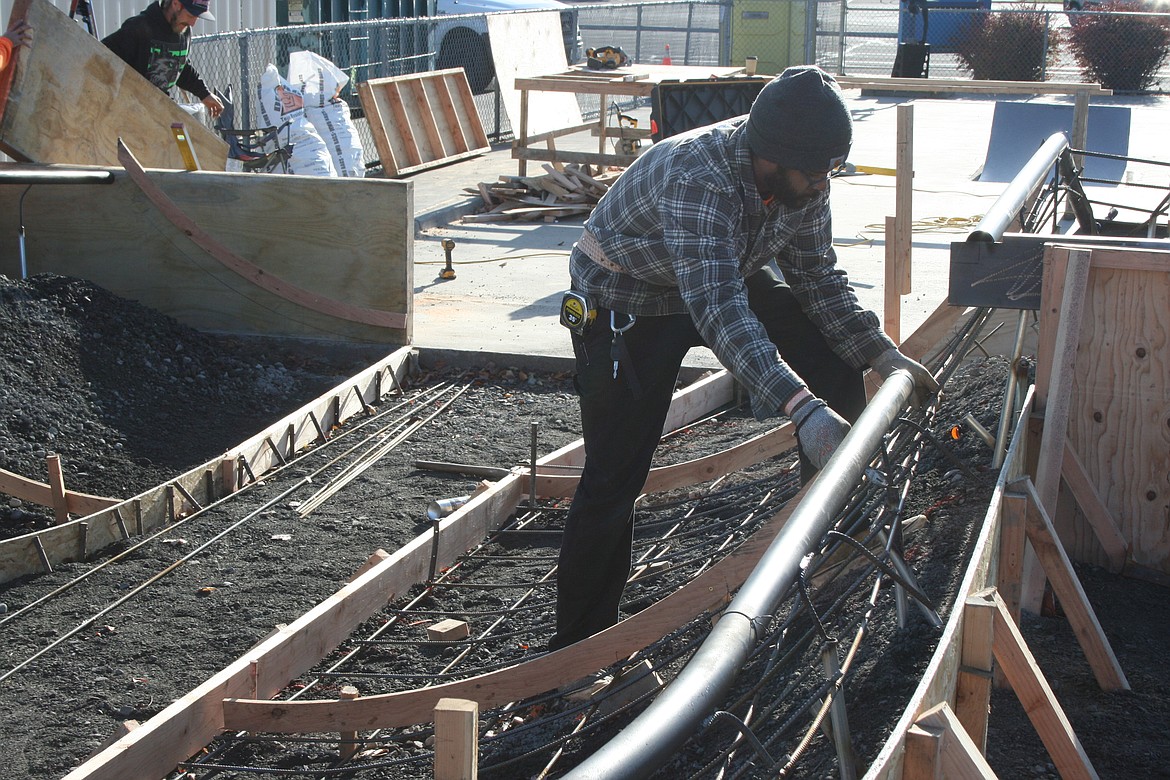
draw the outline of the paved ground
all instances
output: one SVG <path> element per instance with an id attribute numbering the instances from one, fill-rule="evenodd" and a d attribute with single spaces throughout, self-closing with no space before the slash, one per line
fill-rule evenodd
<path id="1" fill-rule="evenodd" d="M 567 335 L 556 321 L 560 292 L 568 286 L 567 253 L 580 232 L 581 219 L 550 223 L 460 223 L 458 217 L 479 201 L 462 190 L 518 170 L 508 148 L 500 148 L 482 157 L 415 175 L 415 207 L 420 229 L 415 247 L 415 343 L 423 348 L 564 357 L 571 354 Z M 856 166 L 895 168 L 898 105 L 913 106 L 915 180 L 912 213 L 915 224 L 912 292 L 902 298 L 901 335 L 907 336 L 946 297 L 950 242 L 961 241 L 1006 185 L 975 180 L 985 160 L 995 106 L 995 99 L 883 97 L 866 96 L 855 90 L 846 93 L 855 119 L 855 142 L 850 159 Z M 883 304 L 884 218 L 894 214 L 895 182 L 891 175 L 857 175 L 838 178 L 833 185 L 834 232 L 840 263 L 848 272 L 862 304 L 881 314 Z M 1132 109 L 1130 156 L 1168 160 L 1162 139 L 1170 136 L 1170 115 L 1165 97 L 1094 98 L 1094 104 L 1126 105 Z M 454 239 L 455 280 L 438 279 L 445 258 L 440 240 Z M 595 149 L 596 140 L 584 135 L 558 139 L 558 148 Z M 1168 169 L 1141 168 L 1130 175 L 1153 178 L 1164 187 Z M 690 362 L 714 366 L 710 352 L 695 350 Z M 1071 98 L 1036 98 L 1035 102 L 1071 103 Z"/>

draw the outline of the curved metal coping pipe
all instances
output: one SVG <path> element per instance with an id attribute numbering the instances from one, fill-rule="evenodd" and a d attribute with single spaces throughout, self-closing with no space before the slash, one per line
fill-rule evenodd
<path id="1" fill-rule="evenodd" d="M 1002 239 L 1009 226 L 1013 223 L 1028 200 L 1051 174 L 1056 162 L 1064 151 L 1069 148 L 1069 142 L 1062 131 L 1051 135 L 1034 154 L 997 199 L 974 230 L 967 237 L 967 242 L 993 243 Z"/>
<path id="2" fill-rule="evenodd" d="M 756 623 L 766 624 L 799 573 L 802 557 L 817 547 L 847 503 L 891 426 L 908 403 L 914 386 L 909 373 L 899 370 L 886 379 L 825 468 L 824 468 L 691 660 L 648 708 L 613 739 L 565 776 L 574 780 L 593 778 L 628 780 L 645 777 L 673 757 L 691 735 L 698 730 L 704 719 L 722 706 L 740 670 L 759 640 Z"/>

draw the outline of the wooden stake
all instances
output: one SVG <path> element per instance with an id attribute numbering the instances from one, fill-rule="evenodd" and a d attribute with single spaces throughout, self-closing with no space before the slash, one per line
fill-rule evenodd
<path id="1" fill-rule="evenodd" d="M 226 457 L 221 460 L 220 467 L 220 471 L 224 495 L 228 495 L 232 494 L 238 490 L 238 473 L 236 457 Z"/>
<path id="2" fill-rule="evenodd" d="M 1018 620 L 1020 613 L 1020 593 L 1025 559 L 1027 516 L 1032 503 L 1021 493 L 1005 493 L 1003 497 L 1003 509 L 1001 519 L 1000 550 L 1000 562 L 996 587 L 1014 620 Z"/>
<path id="3" fill-rule="evenodd" d="M 62 470 L 59 455 L 55 454 L 48 454 L 46 460 L 52 502 L 56 523 L 61 524 L 68 521 L 68 508 Z"/>
<path id="4" fill-rule="evenodd" d="M 979 609 L 965 607 L 963 615 L 961 661 L 955 696 L 955 715 L 981 754 L 986 750 L 987 725 L 990 708 L 990 698 L 994 664 L 993 642 L 994 638 L 994 623 L 989 610 Z M 980 601 L 986 601 L 986 594 L 981 594 L 973 597 Z"/>
<path id="5" fill-rule="evenodd" d="M 932 780 L 946 778 L 950 780 L 985 780 L 996 776 L 977 746 L 945 701 L 922 714 L 907 733 L 906 742 L 906 757 L 902 776 L 904 780 Z"/>
<path id="6" fill-rule="evenodd" d="M 350 760 L 356 753 L 358 746 L 358 732 L 354 731 L 342 731 L 340 735 L 339 754 L 342 761 Z M 345 685 L 340 690 L 339 700 L 345 701 L 357 699 L 359 695 L 358 689 L 353 686 Z"/>
<path id="7" fill-rule="evenodd" d="M 999 595 L 991 591 L 984 606 L 971 600 L 967 603 L 974 608 L 985 608 L 993 611 L 994 627 L 994 654 L 1053 761 L 1061 777 L 1067 780 L 1097 778 L 1097 774 L 1048 683 L 1030 651 L 1018 627 Z"/>
<path id="8" fill-rule="evenodd" d="M 896 176 L 895 183 L 895 246 L 896 264 L 900 273 L 897 291 L 904 295 L 912 293 L 912 272 L 911 261 L 913 229 L 913 208 L 913 103 L 905 103 L 897 106 Z"/>
<path id="9" fill-rule="evenodd" d="M 897 250 L 897 217 L 885 217 L 885 260 L 883 322 L 886 334 L 896 343 L 900 341 L 900 321 L 901 317 L 900 306 L 902 273 L 899 267 L 899 256 Z"/>
<path id="10" fill-rule="evenodd" d="M 435 736 L 435 780 L 476 780 L 478 769 L 478 703 L 469 700 L 450 698 L 441 698 L 434 709 Z"/>

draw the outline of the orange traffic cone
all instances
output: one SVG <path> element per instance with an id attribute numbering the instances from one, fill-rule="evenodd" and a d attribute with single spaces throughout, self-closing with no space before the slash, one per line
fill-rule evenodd
<path id="1" fill-rule="evenodd" d="M 672 60 L 670 54 L 670 48 L 669 44 L 665 44 L 665 53 L 662 60 L 662 64 L 667 66 L 672 65 Z"/>

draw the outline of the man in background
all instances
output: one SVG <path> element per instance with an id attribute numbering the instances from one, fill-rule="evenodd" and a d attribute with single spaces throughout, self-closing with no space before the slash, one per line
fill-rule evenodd
<path id="1" fill-rule="evenodd" d="M 218 117 L 224 108 L 221 101 L 213 95 L 196 70 L 188 61 L 193 26 L 198 19 L 215 20 L 208 7 L 210 0 L 157 0 L 139 14 L 126 20 L 118 30 L 101 41 L 128 64 L 167 94 L 176 86 L 196 96 L 206 107 L 212 119 Z"/>

